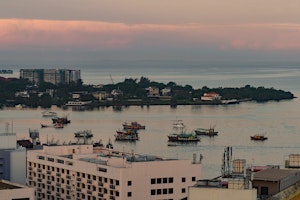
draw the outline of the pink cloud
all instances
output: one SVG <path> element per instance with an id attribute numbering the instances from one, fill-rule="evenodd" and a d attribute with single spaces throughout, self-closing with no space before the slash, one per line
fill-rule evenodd
<path id="1" fill-rule="evenodd" d="M 224 25 L 192 24 L 161 25 L 155 24 L 132 24 L 114 23 L 94 21 L 62 21 L 40 20 L 2 19 L 0 22 L 0 48 L 38 47 L 39 48 L 90 48 L 94 49 L 109 48 L 122 48 L 130 46 L 170 46 L 187 47 L 191 46 L 195 47 L 210 46 L 224 50 L 230 49 L 273 50 L 279 51 L 286 50 L 300 49 L 300 24 L 258 24 Z"/>

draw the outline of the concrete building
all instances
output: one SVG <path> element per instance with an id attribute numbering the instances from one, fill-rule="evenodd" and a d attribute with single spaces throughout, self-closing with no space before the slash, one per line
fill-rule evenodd
<path id="1" fill-rule="evenodd" d="M 27 79 L 32 82 L 37 83 L 42 82 L 42 81 L 51 83 L 56 85 L 61 83 L 64 84 L 68 84 L 73 83 L 71 82 L 77 83 L 78 80 L 81 80 L 81 75 L 80 70 L 60 69 L 21 69 L 20 72 L 20 78 L 23 79 Z"/>
<path id="2" fill-rule="evenodd" d="M 43 81 L 43 70 L 41 69 L 21 69 L 20 72 L 20 78 L 23 79 L 27 79 L 31 82 L 35 83 L 39 83 L 39 82 Z"/>
<path id="3" fill-rule="evenodd" d="M 26 186 L 18 184 L 3 180 L 0 180 L 0 199 L 3 200 L 33 200 L 35 199 L 34 192 L 34 188 L 30 188 Z"/>
<path id="4" fill-rule="evenodd" d="M 108 149 L 99 147 L 95 148 L 91 145 L 69 145 L 67 146 L 44 146 L 43 150 L 36 150 L 28 151 L 27 156 L 27 184 L 36 188 L 36 199 L 100 199 L 121 200 L 130 199 L 134 200 L 141 199 L 146 199 L 150 200 L 159 199 L 172 199 L 174 200 L 187 199 L 188 187 L 194 185 L 201 176 L 201 163 L 196 161 L 195 154 L 193 160 L 164 159 L 155 156 L 143 155 L 121 152 L 112 149 Z"/>
<path id="5" fill-rule="evenodd" d="M 258 193 L 258 195 L 261 199 L 265 199 L 270 197 L 281 192 L 297 183 L 300 183 L 300 171 L 296 170 L 283 169 L 273 168 L 267 168 L 269 169 L 262 170 L 254 174 L 253 183 L 253 187 L 257 189 Z"/>
<path id="6" fill-rule="evenodd" d="M 16 134 L 14 133 L 0 133 L 0 179 L 2 179 L 21 184 L 25 185 L 26 181 L 26 149 L 22 147 L 18 147 L 17 145 Z"/>
<path id="7" fill-rule="evenodd" d="M 160 88 L 154 87 L 148 87 L 147 89 L 148 93 L 148 97 L 159 97 L 160 96 L 159 89 Z"/>

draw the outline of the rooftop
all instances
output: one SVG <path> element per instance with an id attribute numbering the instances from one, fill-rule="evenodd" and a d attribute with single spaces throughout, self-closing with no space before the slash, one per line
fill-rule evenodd
<path id="1" fill-rule="evenodd" d="M 14 184 L 10 182 L 4 180 L 0 180 L 0 190 L 13 189 L 21 188 L 22 187 L 16 184 Z"/>
<path id="2" fill-rule="evenodd" d="M 272 181 L 279 181 L 291 175 L 300 173 L 294 170 L 279 169 L 275 168 L 267 168 L 269 169 L 262 170 L 254 174 L 254 180 Z"/>

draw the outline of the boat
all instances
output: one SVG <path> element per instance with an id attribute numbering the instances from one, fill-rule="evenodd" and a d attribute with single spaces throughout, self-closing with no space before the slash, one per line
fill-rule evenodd
<path id="1" fill-rule="evenodd" d="M 124 129 L 126 130 L 121 131 L 123 130 L 117 130 L 115 136 L 115 140 L 118 141 L 134 141 L 139 140 L 138 134 L 136 129 Z"/>
<path id="2" fill-rule="evenodd" d="M 57 123 L 67 124 L 71 122 L 72 121 L 68 120 L 67 116 L 63 116 L 65 117 L 54 117 L 53 116 L 52 121 L 54 124 Z"/>
<path id="3" fill-rule="evenodd" d="M 43 124 L 41 124 L 41 128 L 52 127 L 53 127 L 53 125 Z"/>
<path id="4" fill-rule="evenodd" d="M 199 139 L 196 134 L 191 133 L 187 133 L 183 132 L 184 133 L 173 133 L 169 135 L 168 136 L 169 142 L 196 142 L 200 141 L 200 137 Z"/>
<path id="5" fill-rule="evenodd" d="M 198 128 L 193 131 L 197 134 L 196 135 L 214 136 L 217 136 L 218 134 L 217 130 L 216 132 L 215 129 L 212 127 L 208 128 Z"/>
<path id="6" fill-rule="evenodd" d="M 173 123 L 173 129 L 184 129 L 186 127 L 184 123 L 183 124 L 182 120 L 175 120 Z"/>
<path id="7" fill-rule="evenodd" d="M 57 115 L 57 113 L 53 111 L 43 111 L 42 114 L 43 117 L 56 117 Z"/>
<path id="8" fill-rule="evenodd" d="M 61 123 L 55 123 L 53 127 L 56 128 L 64 128 L 64 125 Z"/>
<path id="9" fill-rule="evenodd" d="M 259 141 L 263 141 L 268 139 L 268 138 L 261 134 L 256 134 L 252 136 L 250 136 L 251 140 Z"/>
<path id="10" fill-rule="evenodd" d="M 93 137 L 93 133 L 92 135 L 91 130 L 84 130 L 82 131 L 78 131 L 74 133 L 75 138 L 92 138 Z"/>
<path id="11" fill-rule="evenodd" d="M 142 125 L 135 121 L 134 122 L 128 123 L 126 122 L 121 125 L 123 125 L 123 129 L 126 129 L 124 130 L 129 129 L 133 129 L 137 130 L 141 129 L 145 129 L 145 125 Z"/>

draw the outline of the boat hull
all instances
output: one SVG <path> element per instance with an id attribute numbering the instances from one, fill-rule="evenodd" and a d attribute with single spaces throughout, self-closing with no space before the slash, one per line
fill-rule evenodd
<path id="1" fill-rule="evenodd" d="M 263 141 L 268 139 L 268 138 L 263 136 L 259 136 L 255 135 L 257 136 L 250 136 L 251 140 L 258 141 Z"/>
<path id="2" fill-rule="evenodd" d="M 218 134 L 218 132 L 213 129 L 196 129 L 193 131 L 197 134 L 196 135 L 213 136 L 217 136 Z"/>
<path id="3" fill-rule="evenodd" d="M 173 134 L 168 136 L 169 142 L 197 142 L 201 140 L 198 137 L 189 135 L 188 136 L 183 134 Z"/>

